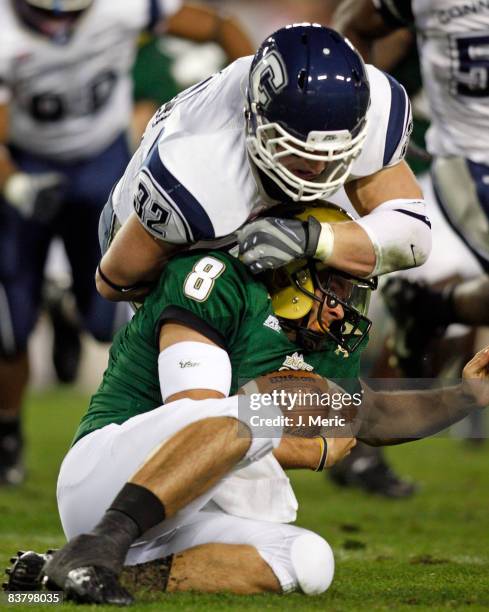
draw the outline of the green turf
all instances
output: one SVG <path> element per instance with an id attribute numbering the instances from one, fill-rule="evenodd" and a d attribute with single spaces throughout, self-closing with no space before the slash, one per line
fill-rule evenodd
<path id="1" fill-rule="evenodd" d="M 412 477 L 422 485 L 419 493 L 409 501 L 391 501 L 368 497 L 357 492 L 336 489 L 320 475 L 302 472 L 294 474 L 293 480 L 301 506 L 298 523 L 318 532 L 330 542 L 335 552 L 337 567 L 335 582 L 324 596 L 309 598 L 300 595 L 243 597 L 228 595 L 162 595 L 151 599 L 140 599 L 133 610 L 193 610 L 206 612 L 212 610 L 326 610 L 330 611 L 387 610 L 489 610 L 489 447 L 469 448 L 460 441 L 434 439 L 391 449 L 388 454 L 399 471 Z M 60 461 L 68 446 L 80 415 L 85 410 L 86 398 L 69 390 L 31 396 L 26 412 L 28 448 L 27 461 L 29 476 L 25 485 L 18 489 L 0 489 L 0 562 L 6 565 L 11 554 L 18 549 L 44 549 L 62 544 L 63 539 L 56 511 L 55 480 Z M 0 610 L 47 610 L 47 606 L 9 606 L 0 602 Z M 75 609 L 73 604 L 64 604 L 63 609 Z"/>

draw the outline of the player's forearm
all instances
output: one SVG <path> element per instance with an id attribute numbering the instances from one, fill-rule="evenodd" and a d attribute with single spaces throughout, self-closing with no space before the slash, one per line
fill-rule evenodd
<path id="1" fill-rule="evenodd" d="M 339 5 L 334 14 L 333 19 L 333 27 L 339 31 L 348 38 L 360 53 L 366 62 L 371 62 L 373 46 L 375 40 L 382 37 L 391 32 L 393 28 L 387 25 L 381 16 L 374 7 L 372 0 L 343 0 Z"/>
<path id="2" fill-rule="evenodd" d="M 321 447 L 318 438 L 309 438 L 294 436 L 282 437 L 281 441 L 278 447 L 273 450 L 273 454 L 280 464 L 283 469 L 307 469 L 316 470 L 321 459 Z"/>
<path id="3" fill-rule="evenodd" d="M 352 204 L 360 216 L 355 222 L 365 233 L 374 253 L 373 275 L 376 276 L 398 270 L 420 266 L 426 261 L 431 250 L 431 224 L 427 214 L 427 209 L 419 184 L 406 162 L 403 160 L 370 176 L 356 179 L 345 185 L 345 190 Z M 346 248 L 348 248 L 347 237 L 345 237 Z M 362 256 L 360 251 L 357 257 Z"/>
<path id="4" fill-rule="evenodd" d="M 481 276 L 457 285 L 454 290 L 452 297 L 454 314 L 458 322 L 470 325 L 483 325 L 485 326 L 489 324 L 489 277 L 485 276 Z"/>
<path id="5" fill-rule="evenodd" d="M 475 398 L 462 384 L 442 389 L 419 391 L 375 392 L 365 386 L 357 438 L 366 443 L 374 446 L 399 444 L 433 435 L 459 421 L 479 407 Z"/>
<path id="6" fill-rule="evenodd" d="M 101 261 L 96 276 L 97 289 L 102 296 L 113 301 L 137 301 L 143 298 L 148 292 L 152 284 L 159 276 L 170 256 L 177 251 L 179 247 L 159 241 L 154 238 L 145 231 L 135 214 L 132 214 L 116 235 Z M 134 287 L 133 291 L 128 289 Z"/>
<path id="7" fill-rule="evenodd" d="M 127 301 L 137 303 L 142 303 L 151 290 L 151 286 L 149 285 L 142 289 L 127 290 L 127 286 L 120 286 L 125 288 L 123 289 L 115 289 L 112 283 L 110 285 L 101 275 L 100 268 L 97 268 L 95 276 L 95 282 L 98 293 L 107 300 L 116 302 L 123 301 Z"/>
<path id="8" fill-rule="evenodd" d="M 214 42 L 220 45 L 231 61 L 243 56 L 254 54 L 254 47 L 236 19 L 228 15 L 203 6 L 194 6 L 190 4 L 186 4 L 166 22 L 166 32 L 173 35 L 187 38 L 196 42 Z"/>
<path id="9" fill-rule="evenodd" d="M 326 260 L 330 266 L 360 277 L 366 277 L 371 274 L 375 267 L 376 259 L 374 248 L 367 233 L 355 222 L 343 222 L 330 224 L 334 234 L 334 244 L 331 256 Z"/>

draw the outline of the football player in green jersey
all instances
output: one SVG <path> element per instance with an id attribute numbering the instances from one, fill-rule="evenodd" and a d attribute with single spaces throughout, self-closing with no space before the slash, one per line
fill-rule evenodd
<path id="1" fill-rule="evenodd" d="M 298 588 L 309 594 L 325 591 L 333 578 L 334 560 L 327 541 L 306 530 L 281 522 L 295 519 L 295 498 L 279 464 L 313 469 L 329 466 L 349 452 L 356 441 L 352 438 L 287 438 L 280 441 L 280 430 L 270 439 L 236 434 L 236 420 L 244 420 L 235 394 L 240 385 L 263 374 L 283 368 L 314 370 L 325 376 L 356 379 L 361 345 L 366 340 L 369 324 L 365 314 L 368 303 L 368 284 L 318 269 L 319 265 L 304 261 L 287 272 L 300 284 L 300 298 L 289 296 L 277 271 L 270 280 L 270 288 L 253 278 L 241 262 L 223 251 L 192 251 L 169 262 L 157 285 L 129 324 L 115 337 L 104 378 L 75 436 L 75 443 L 61 467 L 58 490 L 60 514 L 70 545 L 57 554 L 48 567 L 49 578 L 74 596 L 90 601 L 127 602 L 129 597 L 115 581 L 131 544 L 126 563 L 138 565 L 139 584 L 143 580 L 141 570 L 152 576 L 171 564 L 169 556 L 176 554 L 169 572 L 169 590 L 228 590 L 245 593 L 267 591 L 285 592 Z M 239 517 L 226 512 L 226 502 L 215 485 L 233 468 L 242 468 L 263 457 L 269 464 L 262 476 L 261 493 L 276 498 L 259 512 L 247 502 Z M 300 341 L 301 327 L 291 323 L 288 333 L 282 329 L 273 305 L 295 320 L 307 320 L 309 331 Z M 345 214 L 332 208 L 326 211 L 331 220 Z M 212 576 L 199 570 L 202 565 L 218 568 Z M 104 593 L 95 594 L 97 580 L 107 585 Z M 247 566 L 246 575 L 230 571 L 237 566 Z M 348 320 L 348 333 L 333 323 Z M 277 408 L 268 408 L 270 416 L 277 414 Z M 81 578 L 78 568 L 89 567 Z M 315 572 L 305 567 L 312 562 Z"/>
<path id="2" fill-rule="evenodd" d="M 75 436 L 75 443 L 62 464 L 58 484 L 58 502 L 63 527 L 70 542 L 48 561 L 45 572 L 49 580 L 75 599 L 95 603 L 129 603 L 133 600 L 118 579 L 128 586 L 173 591 L 287 592 L 296 588 L 309 595 L 327 590 L 334 575 L 334 558 L 327 542 L 314 533 L 287 523 L 295 518 L 296 502 L 282 468 L 299 467 L 314 469 L 330 466 L 347 454 L 355 443 L 355 438 L 282 438 L 279 427 L 271 437 L 260 438 L 244 418 L 243 403 L 238 411 L 237 387 L 246 381 L 282 368 L 313 370 L 325 377 L 357 379 L 359 354 L 370 327 L 366 314 L 370 288 L 366 283 L 307 260 L 291 264 L 285 272 L 276 272 L 262 284 L 235 258 L 221 251 L 193 251 L 170 261 L 157 286 L 128 325 L 115 338 L 105 376 Z M 448 419 L 424 400 L 394 402 L 391 397 L 372 400 L 373 393 L 366 391 L 369 419 L 359 430 L 362 438 L 377 444 L 434 432 Z M 345 214 L 333 207 L 306 210 L 301 214 L 328 221 Z M 280 412 L 264 403 L 260 409 L 273 418 Z M 489 355 L 482 355 L 477 363 L 478 373 L 489 361 Z M 412 414 L 419 415 L 426 429 L 413 425 Z M 465 412 L 476 403 L 473 397 L 463 402 Z M 237 420 L 246 425 L 237 436 Z M 385 424 L 394 420 L 396 434 Z M 410 417 L 402 420 L 409 402 Z M 457 399 L 465 398 L 459 389 Z"/>

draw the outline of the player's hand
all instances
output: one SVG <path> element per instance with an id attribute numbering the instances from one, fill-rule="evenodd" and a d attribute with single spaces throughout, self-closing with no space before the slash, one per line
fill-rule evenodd
<path id="1" fill-rule="evenodd" d="M 7 179 L 3 192 L 5 199 L 12 206 L 25 218 L 32 219 L 42 223 L 49 223 L 62 205 L 66 182 L 64 175 L 54 172 L 35 174 L 29 174 L 18 171 Z"/>
<path id="2" fill-rule="evenodd" d="M 240 258 L 255 274 L 263 271 L 281 267 L 296 259 L 314 256 L 317 250 L 319 238 L 321 231 L 321 224 L 311 216 L 306 223 L 295 219 L 285 219 L 274 217 L 267 217 L 250 222 L 237 232 Z"/>
<path id="3" fill-rule="evenodd" d="M 478 405 L 482 407 L 489 406 L 489 346 L 478 352 L 465 366 L 462 373 L 463 385 L 464 389 L 473 395 Z"/>
<path id="4" fill-rule="evenodd" d="M 346 457 L 357 443 L 356 438 L 352 437 L 347 438 L 326 438 L 328 446 L 328 453 L 325 467 L 327 468 L 331 467 Z"/>

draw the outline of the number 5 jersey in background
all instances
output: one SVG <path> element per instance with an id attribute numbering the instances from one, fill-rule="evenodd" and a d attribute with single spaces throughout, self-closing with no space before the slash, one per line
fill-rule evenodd
<path id="1" fill-rule="evenodd" d="M 415 24 L 417 34 L 424 87 L 431 106 L 431 126 L 427 135 L 428 150 L 435 156 L 460 156 L 480 164 L 489 165 L 489 2 L 478 0 L 411 0 L 374 0 L 386 19 L 398 25 Z"/>

